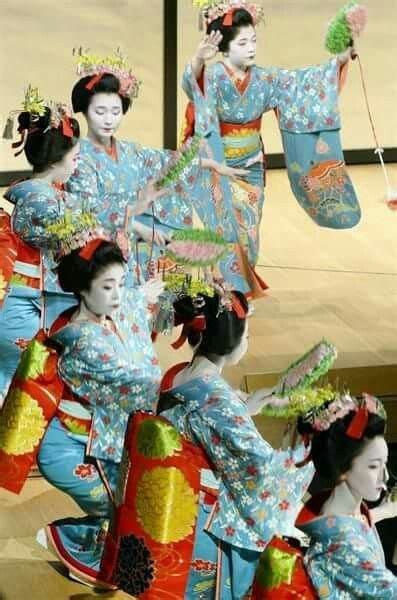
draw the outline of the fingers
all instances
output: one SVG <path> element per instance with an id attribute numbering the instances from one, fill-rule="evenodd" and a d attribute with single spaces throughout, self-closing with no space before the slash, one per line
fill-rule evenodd
<path id="1" fill-rule="evenodd" d="M 238 176 L 249 175 L 250 171 L 246 169 L 233 168 L 233 174 L 234 176 Z"/>
<path id="2" fill-rule="evenodd" d="M 162 246 L 166 245 L 166 243 L 170 241 L 170 238 L 161 232 L 155 231 L 153 240 L 155 244 Z"/>
<path id="3" fill-rule="evenodd" d="M 220 31 L 216 30 L 217 31 L 212 31 L 210 34 L 205 37 L 205 43 L 215 47 L 219 47 L 218 46 L 222 39 L 222 35 Z"/>

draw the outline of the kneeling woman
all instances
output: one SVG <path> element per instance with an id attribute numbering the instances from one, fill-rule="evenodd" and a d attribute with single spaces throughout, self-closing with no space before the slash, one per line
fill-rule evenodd
<path id="1" fill-rule="evenodd" d="M 311 455 L 319 475 L 333 485 L 331 489 L 312 498 L 301 512 L 296 525 L 311 538 L 310 546 L 305 558 L 307 569 L 319 598 L 330 600 L 364 598 L 397 599 L 397 578 L 385 566 L 384 552 L 373 521 L 397 515 L 397 504 L 388 502 L 369 512 L 364 500 L 377 502 L 386 486 L 388 476 L 386 467 L 388 451 L 384 436 L 386 424 L 386 414 L 382 405 L 376 398 L 365 395 L 360 403 L 350 396 L 344 395 L 322 410 L 308 422 L 300 424 L 302 431 L 313 434 Z"/>
<path id="2" fill-rule="evenodd" d="M 58 372 L 67 390 L 44 437 L 38 457 L 39 470 L 49 482 L 72 497 L 88 516 L 82 519 L 67 519 L 48 525 L 47 538 L 72 575 L 89 582 L 97 579 L 97 564 L 101 556 L 101 546 L 111 509 L 116 478 L 118 472 L 128 416 L 136 410 L 151 411 L 156 408 L 160 372 L 151 341 L 148 323 L 147 301 L 142 287 L 124 291 L 126 267 L 122 253 L 117 245 L 100 239 L 90 240 L 82 249 L 76 249 L 61 259 L 58 270 L 59 282 L 64 291 L 73 292 L 79 300 L 78 307 L 61 314 L 50 330 L 50 340 L 59 350 Z M 152 290 L 152 302 L 158 290 Z"/>
<path id="3" fill-rule="evenodd" d="M 109 579 L 133 595 L 143 593 L 142 598 L 164 599 L 168 598 L 243 599 L 250 590 L 260 554 L 275 534 L 288 533 L 295 519 L 298 504 L 312 478 L 313 468 L 310 464 L 298 469 L 297 464 L 305 458 L 306 449 L 303 444 L 285 451 L 276 451 L 262 438 L 251 419 L 247 405 L 222 377 L 223 366 L 236 364 L 246 352 L 248 339 L 247 302 L 242 292 L 235 292 L 226 298 L 202 296 L 192 300 L 189 296 L 175 303 L 177 320 L 187 323 L 185 329 L 189 342 L 195 349 L 191 363 L 168 373 L 163 380 L 168 380 L 169 389 L 161 397 L 161 414 L 156 425 L 153 418 L 144 417 L 153 423 L 144 427 L 135 419 L 128 431 L 126 445 L 132 461 L 127 483 L 123 490 L 119 520 L 111 530 L 113 548 L 119 547 L 117 566 Z M 148 442 L 151 426 L 163 431 L 157 444 Z M 104 567 L 116 564 L 110 547 L 109 555 L 105 553 Z M 165 443 L 167 430 L 171 422 L 176 439 L 168 432 L 169 442 Z M 193 504 L 198 497 L 198 510 Z M 160 464 L 158 457 L 166 457 Z M 129 514 L 130 525 L 126 527 Z"/>

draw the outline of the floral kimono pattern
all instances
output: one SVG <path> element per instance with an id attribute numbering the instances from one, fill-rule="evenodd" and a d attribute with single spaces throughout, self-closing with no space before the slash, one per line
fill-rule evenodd
<path id="1" fill-rule="evenodd" d="M 61 401 L 56 416 L 51 422 L 40 447 L 38 463 L 43 476 L 56 487 L 71 496 L 88 515 L 82 519 L 64 519 L 51 524 L 46 530 L 55 550 L 71 572 L 90 581 L 96 581 L 102 554 L 108 519 L 111 513 L 128 416 L 137 410 L 152 411 L 156 405 L 160 375 L 160 371 L 150 338 L 147 305 L 141 289 L 137 288 L 127 292 L 121 307 L 113 320 L 114 328 L 110 329 L 94 322 L 62 322 L 63 315 L 54 326 L 51 339 L 61 350 L 58 366 L 59 375 L 70 391 L 70 395 Z"/>
<path id="2" fill-rule="evenodd" d="M 243 598 L 252 585 L 260 554 L 274 536 L 290 533 L 294 523 L 298 504 L 314 475 L 311 463 L 299 469 L 294 465 L 305 457 L 306 449 L 301 445 L 294 450 L 276 451 L 260 436 L 244 404 L 221 377 L 204 375 L 174 388 L 171 393 L 182 403 L 162 413 L 186 439 L 202 448 L 213 467 L 206 475 L 206 486 L 213 491 L 216 501 L 210 496 L 200 496 L 191 571 L 184 598 L 227 599 Z"/>
<path id="3" fill-rule="evenodd" d="M 75 297 L 62 291 L 57 282 L 57 277 L 53 270 L 55 265 L 49 252 L 49 236 L 40 220 L 42 213 L 50 220 L 62 214 L 64 203 L 64 194 L 44 181 L 34 179 L 21 182 L 10 187 L 4 197 L 15 205 L 8 231 L 0 230 L 1 254 L 0 262 L 6 260 L 12 245 L 15 253 L 11 275 L 9 279 L 3 305 L 0 310 L 0 407 L 17 367 L 22 350 L 41 328 L 50 326 L 59 314 L 76 303 Z"/>
<path id="4" fill-rule="evenodd" d="M 121 141 L 114 141 L 115 154 L 111 155 L 87 139 L 80 141 L 80 151 L 77 169 L 67 183 L 68 190 L 79 196 L 82 202 L 94 205 L 100 221 L 117 229 L 124 227 L 126 205 L 135 203 L 138 192 L 152 179 L 157 179 L 173 162 L 178 155 L 174 151 L 150 149 L 131 142 Z M 192 224 L 191 202 L 189 198 L 191 190 L 196 183 L 200 165 L 200 158 L 195 158 L 176 183 L 171 192 L 158 200 L 153 206 L 153 214 L 146 214 L 135 217 L 137 220 L 150 227 L 154 226 L 167 234 L 176 229 L 190 228 Z M 138 262 L 145 269 L 149 250 L 141 243 L 139 253 L 142 257 Z"/>
<path id="5" fill-rule="evenodd" d="M 297 521 L 297 526 L 310 537 L 310 546 L 305 557 L 305 561 L 308 572 L 320 599 L 335 600 L 371 599 L 378 598 L 383 600 L 397 598 L 397 578 L 385 566 L 384 554 L 376 528 L 371 524 L 367 508 L 362 506 L 362 519 L 348 515 L 344 516 L 320 515 L 320 509 L 328 494 L 312 499 L 301 512 Z"/>
<path id="6" fill-rule="evenodd" d="M 222 262 L 222 273 L 234 288 L 246 293 L 255 293 L 252 280 L 245 269 L 239 248 L 244 250 L 250 266 L 256 265 L 259 248 L 259 229 L 264 199 L 265 172 L 264 151 L 261 135 L 261 117 L 266 111 L 275 110 L 282 136 L 288 172 L 293 192 L 300 205 L 318 225 L 333 228 L 353 227 L 360 219 L 360 209 L 351 183 L 345 169 L 339 137 L 340 122 L 337 104 L 338 93 L 339 67 L 335 58 L 323 65 L 293 71 L 273 68 L 252 67 L 244 80 L 235 80 L 227 67 L 219 61 L 205 70 L 200 82 L 196 81 L 190 65 L 186 67 L 183 79 L 183 88 L 194 105 L 196 131 L 207 137 L 208 144 L 207 151 L 214 159 L 234 167 L 248 169 L 248 175 L 233 181 L 214 173 L 204 174 L 205 182 L 195 190 L 194 205 L 201 220 L 225 237 L 232 244 L 230 253 Z"/>

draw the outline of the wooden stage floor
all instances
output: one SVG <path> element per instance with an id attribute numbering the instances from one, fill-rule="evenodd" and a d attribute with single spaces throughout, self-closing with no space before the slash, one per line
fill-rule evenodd
<path id="1" fill-rule="evenodd" d="M 239 385 L 243 376 L 248 373 L 280 370 L 324 336 L 333 342 L 340 352 L 335 366 L 344 367 L 397 364 L 397 212 L 392 213 L 382 201 L 384 186 L 379 167 L 360 166 L 349 168 L 362 204 L 363 216 L 361 224 L 351 231 L 331 231 L 318 228 L 311 223 L 292 197 L 284 171 L 270 171 L 268 178 L 267 199 L 264 210 L 261 231 L 262 237 L 259 272 L 270 286 L 268 297 L 256 303 L 255 312 L 250 321 L 250 350 L 240 365 L 227 374 L 232 384 Z M 129 598 L 123 593 L 96 593 L 61 576 L 57 571 L 58 563 L 34 542 L 36 531 L 51 519 L 79 514 L 70 500 L 39 479 L 31 479 L 20 497 L 0 491 L 0 600 L 87 600 L 93 598 Z M 186 347 L 176 353 L 169 349 L 170 338 L 162 338 L 158 343 L 158 351 L 163 369 L 190 356 Z M 393 180 L 397 184 L 397 166 L 392 164 L 389 170 Z"/>

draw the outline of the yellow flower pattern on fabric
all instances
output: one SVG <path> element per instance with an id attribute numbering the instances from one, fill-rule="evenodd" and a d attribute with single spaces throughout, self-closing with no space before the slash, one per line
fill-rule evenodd
<path id="1" fill-rule="evenodd" d="M 11 278 L 11 282 L 10 280 L 11 285 L 16 286 L 14 287 L 23 286 L 28 286 L 28 281 L 27 277 L 17 273 L 14 273 Z"/>
<path id="2" fill-rule="evenodd" d="M 180 470 L 175 467 L 157 467 L 144 473 L 138 483 L 136 501 L 136 507 L 138 519 L 146 533 L 158 542 L 164 544 L 181 540 L 192 533 L 197 513 L 197 496 Z"/>
<path id="3" fill-rule="evenodd" d="M 7 287 L 7 283 L 1 271 L 0 272 L 0 301 L 4 299 L 6 292 Z"/>
<path id="4" fill-rule="evenodd" d="M 34 379 L 43 374 L 45 369 L 45 364 L 50 353 L 42 343 L 36 340 L 32 340 L 29 344 L 22 356 L 18 370 L 18 375 L 21 379 L 25 380 L 29 378 Z"/>
<path id="5" fill-rule="evenodd" d="M 17 388 L 10 393 L 4 406 L 0 416 L 0 448 L 7 454 L 21 455 L 33 451 L 42 438 L 44 434 L 47 422 L 42 410 L 37 401 L 28 394 Z"/>

